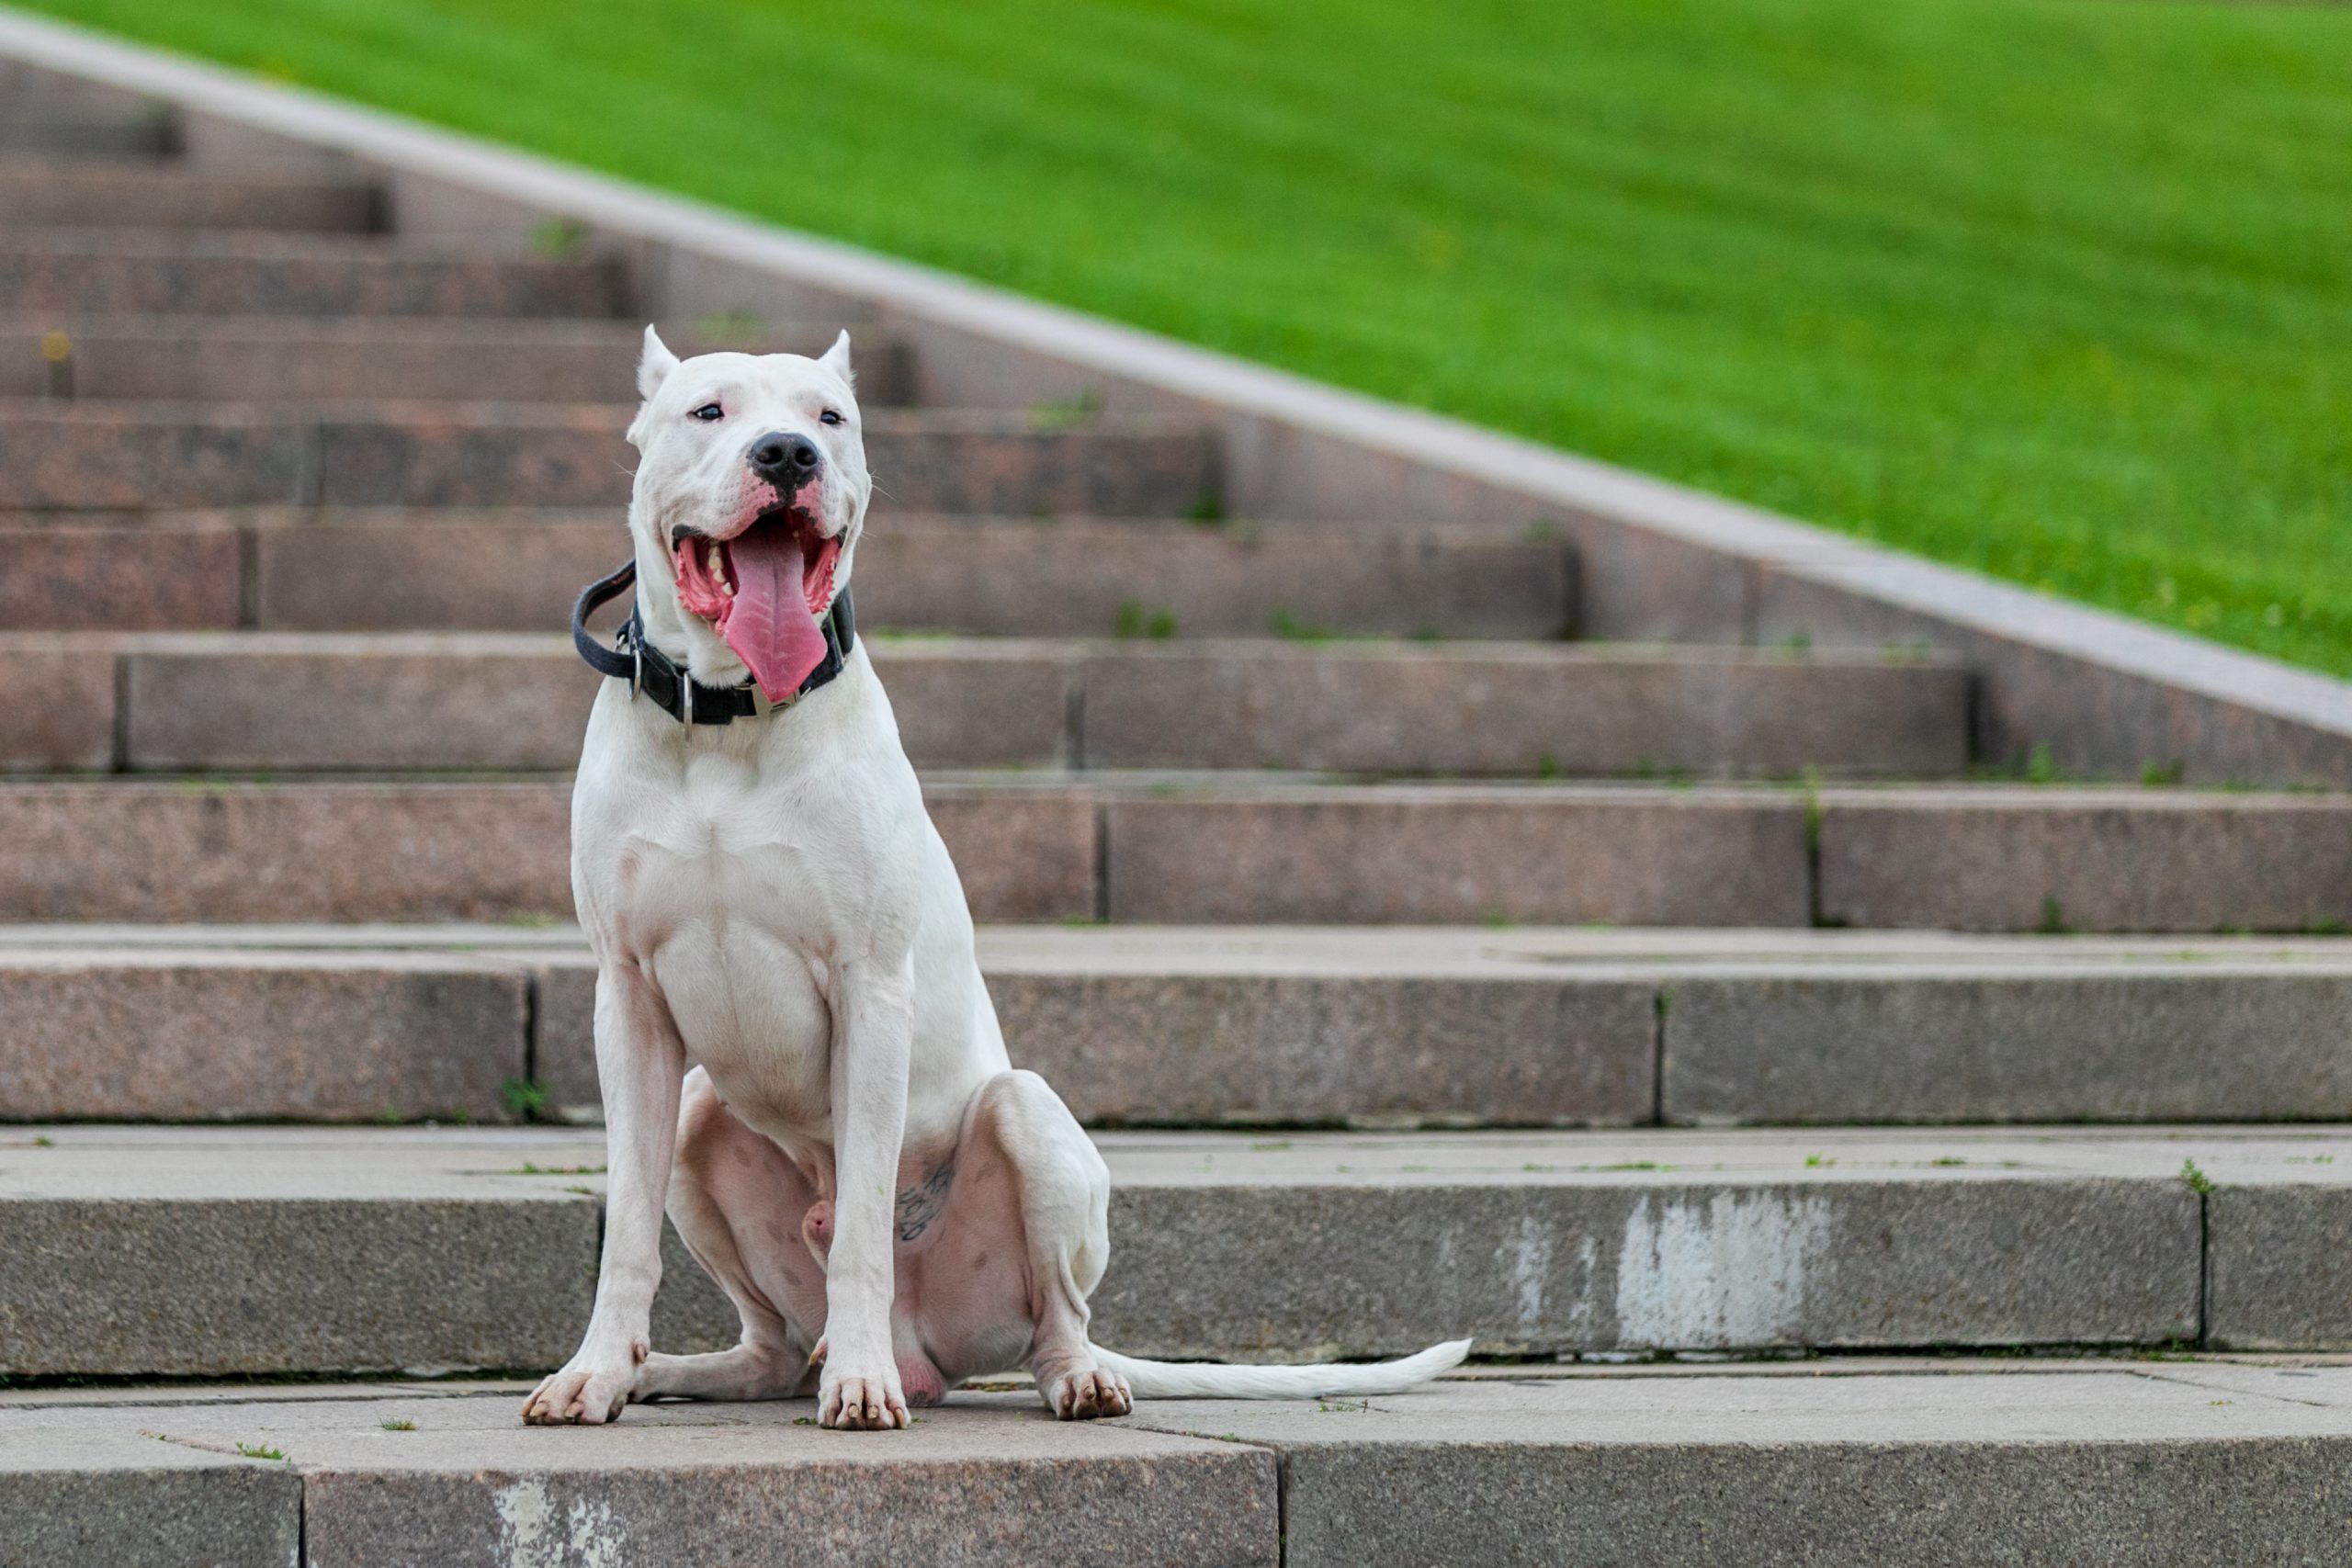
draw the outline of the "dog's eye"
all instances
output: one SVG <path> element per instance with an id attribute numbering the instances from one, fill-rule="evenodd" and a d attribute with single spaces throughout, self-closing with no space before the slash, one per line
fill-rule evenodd
<path id="1" fill-rule="evenodd" d="M 706 422 L 714 422 L 723 418 L 723 410 L 718 402 L 712 402 L 699 407 L 692 411 L 690 417 Z"/>
<path id="2" fill-rule="evenodd" d="M 821 412 L 820 417 L 820 423 L 830 425 L 841 425 L 843 422 L 843 417 L 837 410 L 826 409 Z"/>

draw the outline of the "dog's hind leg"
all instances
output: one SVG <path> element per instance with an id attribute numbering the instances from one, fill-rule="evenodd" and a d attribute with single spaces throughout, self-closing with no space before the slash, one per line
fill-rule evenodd
<path id="1" fill-rule="evenodd" d="M 922 1278 L 924 1314 L 962 1320 L 925 1324 L 926 1338 L 938 1345 L 959 1340 L 972 1348 L 948 1354 L 955 1362 L 978 1361 L 998 1319 L 1028 1328 L 1026 1363 L 1046 1406 L 1066 1420 L 1127 1414 L 1132 1401 L 1125 1379 L 1100 1367 L 1089 1342 L 1087 1297 L 1101 1279 L 1108 1259 L 1108 1173 L 1098 1152 L 1050 1086 L 1032 1071 L 1013 1070 L 993 1077 L 976 1093 L 958 1147 L 956 1180 L 941 1224 L 938 1256 L 923 1259 Z"/>
<path id="2" fill-rule="evenodd" d="M 814 1337 L 798 1325 L 822 1322 L 824 1275 L 800 1236 L 802 1216 L 818 1199 L 814 1187 L 775 1144 L 739 1121 L 699 1067 L 685 1077 L 668 1213 L 689 1250 L 736 1306 L 741 1325 L 741 1341 L 724 1352 L 686 1356 L 650 1354 L 639 1368 L 632 1399 L 755 1400 L 788 1397 L 814 1386 L 808 1357 Z"/>

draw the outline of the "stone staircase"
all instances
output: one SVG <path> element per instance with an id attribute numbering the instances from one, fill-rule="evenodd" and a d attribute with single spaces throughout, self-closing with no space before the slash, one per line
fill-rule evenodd
<path id="1" fill-rule="evenodd" d="M 0 265 L 0 1562 L 655 1562 L 865 1547 L 902 1562 L 1879 1562 L 2328 1560 L 2352 1502 L 2352 1370 L 2194 1361 L 2197 1351 L 2329 1353 L 2352 1342 L 2352 798 L 2007 777 L 1973 752 L 1972 669 L 1919 649 L 1579 642 L 1612 616 L 1557 528 L 1436 511 L 1406 522 L 1227 517 L 1228 439 L 1211 412 L 1114 412 L 1076 400 L 928 405 L 923 352 L 875 310 L 665 321 L 673 345 L 812 349 L 851 326 L 881 489 L 857 577 L 860 618 L 972 900 L 1007 1037 L 1099 1134 L 1117 1187 L 1096 1337 L 1130 1353 L 1232 1358 L 1380 1355 L 1467 1333 L 1498 1366 L 1416 1397 L 1323 1406 L 1159 1405 L 1091 1431 L 1014 1418 L 1026 1396 L 976 1389 L 899 1439 L 799 1432 L 796 1407 L 633 1410 L 616 1433 L 525 1431 L 495 1379 L 560 1361 L 586 1319 L 601 1213 L 586 952 L 567 921 L 566 784 L 594 684 L 560 629 L 573 592 L 621 560 L 639 277 L 628 254 L 556 225 L 521 243 L 404 235 L 368 177 L 177 158 L 174 116 L 58 78 L 1 78 Z M 732 1316 L 674 1246 L 655 1331 L 670 1349 L 730 1341 Z M 296 1386 L 146 1383 L 242 1378 L 372 1381 Z M 1961 1351 L 2040 1352 L 1997 1377 Z M 1702 1371 L 1689 1358 L 1809 1358 Z"/>

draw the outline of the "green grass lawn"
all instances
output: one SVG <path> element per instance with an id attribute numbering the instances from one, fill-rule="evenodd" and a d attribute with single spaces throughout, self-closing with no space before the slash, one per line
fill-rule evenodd
<path id="1" fill-rule="evenodd" d="M 36 0 L 37 7 L 492 136 L 1569 448 L 2342 674 L 2352 671 L 2352 10 L 2129 0 Z"/>

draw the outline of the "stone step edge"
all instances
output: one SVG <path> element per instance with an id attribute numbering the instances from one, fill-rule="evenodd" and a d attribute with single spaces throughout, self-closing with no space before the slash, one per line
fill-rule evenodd
<path id="1" fill-rule="evenodd" d="M 1690 784 L 1364 782 L 1234 772 L 927 773 L 925 796 L 984 919 L 1112 919 L 1123 923 L 1821 925 L 2025 931 L 2336 931 L 2352 914 L 2352 797 L 2018 785 L 1788 786 Z M 92 813 L 135 825 L 154 855 L 175 855 L 181 883 L 148 887 L 134 912 L 113 884 L 61 883 L 35 862 L 16 874 L 17 919 L 437 919 L 568 914 L 564 820 L 570 791 L 558 776 L 255 782 L 222 774 L 178 780 L 153 777 L 0 784 L 20 835 L 102 831 Z M 365 905 L 356 889 L 311 877 L 285 828 L 311 832 L 390 814 L 458 858 L 424 864 L 377 856 Z M 199 814 L 209 834 L 232 833 L 246 856 L 296 855 L 244 903 L 182 908 L 234 891 L 189 839 Z M 463 859 L 494 821 L 512 852 L 488 877 Z M 1407 834 L 1371 877 L 1354 852 L 1372 830 Z M 1214 864 L 1198 852 L 1211 833 L 1226 849 Z"/>
<path id="2" fill-rule="evenodd" d="M 1018 1062 L 1045 1070 L 1087 1125 L 1188 1127 L 1791 1126 L 1846 1122 L 1921 1127 L 1959 1122 L 2323 1122 L 2352 1113 L 2352 1070 L 2334 1049 L 2334 1021 L 2352 1002 L 2352 943 L 2324 939 L 2175 945 L 2028 940 L 1711 950 L 1668 933 L 1609 943 L 1574 930 L 1490 934 L 1467 929 L 987 928 L 979 955 Z M 0 928 L 0 986 L 20 1049 L 0 1083 L 0 1116 L 343 1123 L 449 1118 L 594 1122 L 601 1114 L 590 1024 L 594 964 L 578 934 L 494 927 L 349 931 Z"/>
<path id="3" fill-rule="evenodd" d="M 1524 641 L 1199 637 L 1184 639 L 879 637 L 868 651 L 895 698 L 906 750 L 917 766 L 1265 767 L 1408 773 L 1447 768 L 1471 777 L 1952 777 L 1967 765 L 1966 671 L 1948 661 L 1710 647 L 1627 648 Z M 598 686 L 564 637 L 521 633 L 0 633 L 0 652 L 25 682 L 0 707 L 0 767 L 17 773 L 178 773 L 271 769 L 315 776 L 366 770 L 442 772 L 568 766 Z M 431 691 L 447 703 L 436 712 L 413 706 Z"/>
<path id="4" fill-rule="evenodd" d="M 1143 1403 L 1133 1416 L 1096 1428 L 1043 1426 L 1023 1393 L 957 1394 L 903 1436 L 843 1438 L 803 1427 L 806 1401 L 736 1408 L 638 1407 L 604 1433 L 546 1432 L 504 1424 L 517 1388 L 459 1395 L 426 1388 L 320 1390 L 315 1395 L 83 1406 L 0 1402 L 0 1442 L 19 1455 L 75 1444 L 62 1460 L 0 1461 L 0 1495 L 32 1494 L 10 1532 L 35 1562 L 85 1549 L 129 1568 L 194 1560 L 280 1562 L 308 1547 L 324 1562 L 357 1545 L 415 1561 L 469 1559 L 512 1538 L 529 1501 L 533 1547 L 671 1551 L 689 1540 L 718 1552 L 773 1544 L 775 1518 L 743 1495 L 811 1497 L 832 1531 L 861 1524 L 890 1533 L 906 1562 L 1116 1562 L 1143 1529 L 1164 1562 L 1324 1565 L 1481 1560 L 1567 1561 L 1591 1543 L 1640 1541 L 1649 1568 L 1712 1565 L 1728 1538 L 1787 1562 L 1962 1561 L 1992 1551 L 2015 1561 L 2187 1560 L 2212 1548 L 2238 1560 L 2318 1561 L 2340 1536 L 2339 1483 L 2352 1442 L 2351 1374 L 2203 1364 L 2150 1368 L 2013 1367 L 1957 1359 L 1935 1376 L 1854 1371 L 1826 1381 L 1759 1375 L 1445 1381 L 1416 1393 L 1360 1402 Z M 983 1540 L 910 1540 L 904 1532 L 930 1510 L 953 1532 L 961 1489 L 978 1484 L 997 1499 Z M 665 1449 L 675 1422 L 718 1421 L 703 1464 Z M 465 1444 L 463 1461 L 398 1447 Z M 1076 1539 L 1055 1532 L 1072 1515 L 1085 1522 Z"/>
<path id="5" fill-rule="evenodd" d="M 2320 1350 L 2352 1348 L 2338 1232 L 2352 1213 L 2352 1126 L 2288 1132 L 2174 1126 L 2116 1135 L 1992 1129 L 1365 1134 L 1101 1134 L 1094 1138 L 1111 1170 L 1112 1268 L 1093 1303 L 1101 1339 L 1147 1356 L 1258 1359 L 1395 1354 L 1462 1335 L 1493 1354 L 2086 1346 Z M 18 1373 L 177 1374 L 552 1365 L 585 1319 L 602 1201 L 602 1138 L 551 1130 L 345 1131 L 53 1126 L 0 1134 L 0 1209 L 38 1269 L 0 1276 L 12 1314 L 0 1321 L 0 1357 Z M 665 1348 L 718 1348 L 734 1340 L 735 1314 L 673 1239 L 654 1336 Z M 417 1291 L 436 1269 L 454 1272 L 390 1323 L 378 1310 L 393 1279 Z M 209 1294 L 144 1306 L 159 1278 L 214 1277 Z M 110 1279 L 119 1309 L 102 1322 L 74 1307 Z M 311 1326 L 290 1348 L 275 1314 Z"/>

